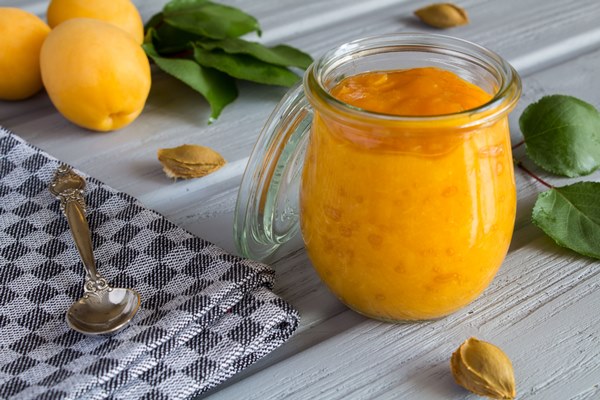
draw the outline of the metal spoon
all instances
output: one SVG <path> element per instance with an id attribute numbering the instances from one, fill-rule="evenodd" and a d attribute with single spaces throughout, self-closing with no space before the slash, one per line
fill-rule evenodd
<path id="1" fill-rule="evenodd" d="M 61 208 L 67 219 L 72 235 L 86 271 L 86 279 L 84 287 L 84 296 L 70 307 L 66 316 L 66 321 L 71 328 L 84 334 L 93 335 L 107 334 L 115 332 L 126 326 L 136 313 L 140 305 L 140 295 L 132 289 L 110 287 L 105 279 L 97 272 L 92 247 L 89 226 L 85 216 L 85 203 L 83 194 L 85 186 L 84 178 L 75 173 L 70 167 L 60 165 L 48 190 L 61 201 Z"/>

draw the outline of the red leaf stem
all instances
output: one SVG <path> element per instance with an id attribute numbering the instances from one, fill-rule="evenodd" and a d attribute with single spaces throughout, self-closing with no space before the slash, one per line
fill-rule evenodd
<path id="1" fill-rule="evenodd" d="M 516 144 L 512 146 L 512 150 L 515 150 L 516 149 L 525 143 L 525 142 L 526 141 L 522 140 Z"/>
<path id="2" fill-rule="evenodd" d="M 522 162 L 517 160 L 514 160 L 518 168 L 519 168 L 527 174 L 543 185 L 550 189 L 554 188 L 554 186 L 548 183 L 536 175 L 524 166 Z"/>

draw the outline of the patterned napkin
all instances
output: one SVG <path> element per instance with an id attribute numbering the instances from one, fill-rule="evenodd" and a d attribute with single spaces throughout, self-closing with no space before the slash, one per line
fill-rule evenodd
<path id="1" fill-rule="evenodd" d="M 129 327 L 113 336 L 95 337 L 86 336 L 69 329 L 65 321 L 66 309 L 83 294 L 84 271 L 65 219 L 59 208 L 59 203 L 47 190 L 59 161 L 0 127 L 0 398 L 82 399 L 183 399 L 204 392 L 267 354 L 287 340 L 298 325 L 298 313 L 287 303 L 272 293 L 273 272 L 268 266 L 228 254 L 214 245 L 192 235 L 142 205 L 130 196 L 119 192 L 92 178 L 87 178 L 86 193 L 87 212 L 98 269 L 113 287 L 134 287 L 142 296 L 141 308 Z"/>

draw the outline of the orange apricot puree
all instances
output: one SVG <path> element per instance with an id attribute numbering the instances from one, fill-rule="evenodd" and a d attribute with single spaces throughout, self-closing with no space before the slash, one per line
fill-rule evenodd
<path id="1" fill-rule="evenodd" d="M 490 283 L 505 257 L 513 231 L 516 199 L 507 117 L 472 127 L 465 127 L 466 122 L 473 123 L 468 113 L 450 117 L 441 122 L 431 119 L 418 127 L 382 117 L 376 123 L 355 117 L 336 118 L 335 113 L 316 110 L 304 165 L 300 200 L 302 233 L 309 256 L 320 277 L 337 296 L 352 309 L 371 317 L 392 321 L 437 318 L 453 312 L 475 299 Z M 487 103 L 493 96 L 449 71 L 429 67 L 404 70 L 366 73 L 345 78 L 330 91 L 333 96 L 350 105 L 381 114 L 409 116 L 426 116 L 457 113 Z"/>

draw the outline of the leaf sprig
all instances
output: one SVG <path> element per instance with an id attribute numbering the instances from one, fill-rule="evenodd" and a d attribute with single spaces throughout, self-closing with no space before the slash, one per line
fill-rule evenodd
<path id="1" fill-rule="evenodd" d="M 236 8 L 212 2 L 208 0 L 172 0 L 164 6 L 163 10 L 152 17 L 145 26 L 146 35 L 143 47 L 146 53 L 160 69 L 183 82 L 206 98 L 211 108 L 210 122 L 216 120 L 224 108 L 236 99 L 238 93 L 235 79 L 246 80 L 268 85 L 293 86 L 300 78 L 290 67 L 305 69 L 312 63 L 312 58 L 307 54 L 291 46 L 283 45 L 268 47 L 256 42 L 248 41 L 239 37 L 254 32 L 261 34 L 259 23 L 255 18 Z"/>
<path id="2" fill-rule="evenodd" d="M 594 106 L 574 97 L 561 95 L 553 95 L 544 97 L 526 108 L 522 114 L 519 121 L 528 156 L 541 168 L 552 173 L 569 177 L 577 177 L 587 175 L 600 168 L 600 114 Z M 579 182 L 574 184 L 561 187 L 554 187 L 550 185 L 550 189 L 539 194 L 533 209 L 532 221 L 560 245 L 587 256 L 600 259 L 600 182 Z"/>

